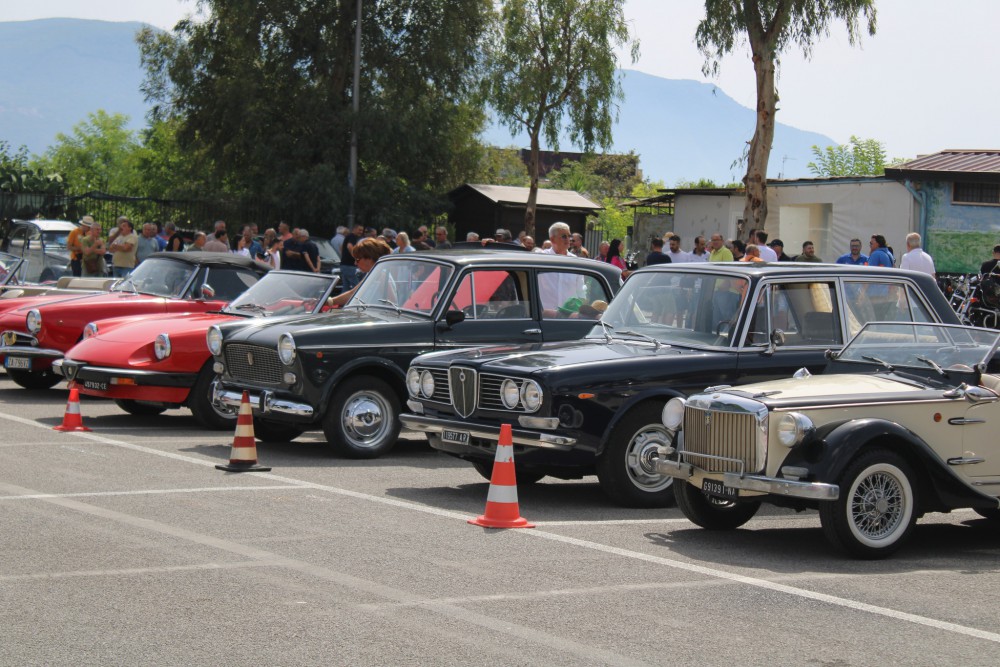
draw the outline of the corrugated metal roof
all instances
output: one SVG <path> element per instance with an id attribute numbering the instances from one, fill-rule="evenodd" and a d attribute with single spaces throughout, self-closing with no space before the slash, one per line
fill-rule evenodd
<path id="1" fill-rule="evenodd" d="M 918 157 L 895 167 L 886 169 L 887 176 L 890 172 L 909 172 L 913 171 L 969 173 L 1000 173 L 1000 150 L 945 150 L 932 154 Z"/>
<path id="2" fill-rule="evenodd" d="M 536 205 L 551 208 L 574 209 L 601 210 L 603 206 L 595 203 L 577 192 L 573 191 L 546 189 L 538 189 Z M 529 188 L 522 187 L 476 184 L 467 184 L 466 186 L 478 192 L 495 203 L 519 205 L 526 205 L 529 193 Z"/>

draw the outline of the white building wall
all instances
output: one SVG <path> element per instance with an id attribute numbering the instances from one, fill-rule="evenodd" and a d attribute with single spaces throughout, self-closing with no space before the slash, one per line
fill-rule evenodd
<path id="1" fill-rule="evenodd" d="M 683 249 L 689 251 L 693 248 L 695 236 L 705 236 L 706 242 L 713 233 L 721 233 L 726 240 L 736 235 L 736 221 L 742 218 L 744 202 L 743 198 L 726 195 L 685 195 L 679 192 L 675 200 L 674 232 L 681 236 Z"/>

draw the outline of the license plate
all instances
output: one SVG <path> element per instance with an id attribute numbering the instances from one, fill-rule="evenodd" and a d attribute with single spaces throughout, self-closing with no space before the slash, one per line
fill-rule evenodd
<path id="1" fill-rule="evenodd" d="M 445 430 L 442 433 L 442 441 L 457 444 L 468 444 L 470 436 L 468 432 L 463 431 Z"/>
<path id="2" fill-rule="evenodd" d="M 5 359 L 5 367 L 7 368 L 31 370 L 31 357 L 22 357 L 10 356 L 8 355 Z"/>
<path id="3" fill-rule="evenodd" d="M 101 391 L 106 391 L 110 388 L 108 382 L 95 381 L 91 380 L 83 381 L 82 386 L 86 389 Z"/>
<path id="4" fill-rule="evenodd" d="M 709 479 L 703 479 L 702 491 L 707 494 L 716 497 L 728 499 L 734 499 L 738 498 L 738 489 L 726 486 L 720 481 Z"/>

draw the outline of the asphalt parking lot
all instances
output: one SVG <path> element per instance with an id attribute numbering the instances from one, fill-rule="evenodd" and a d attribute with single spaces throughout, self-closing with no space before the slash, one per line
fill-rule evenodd
<path id="1" fill-rule="evenodd" d="M 924 517 L 907 547 L 888 561 L 855 562 L 830 551 L 814 514 L 767 509 L 740 531 L 716 534 L 696 528 L 676 510 L 625 510 L 606 503 L 594 479 L 569 482 L 547 480 L 519 489 L 521 514 L 538 525 L 535 529 L 496 531 L 468 525 L 466 520 L 483 512 L 488 486 L 470 467 L 431 450 L 420 439 L 404 439 L 390 455 L 376 461 L 351 461 L 330 456 L 317 432 L 285 445 L 258 445 L 259 459 L 273 472 L 233 474 L 214 469 L 228 459 L 232 433 L 201 431 L 185 409 L 146 419 L 128 416 L 111 403 L 84 399 L 81 408 L 89 433 L 56 433 L 68 399 L 64 385 L 40 394 L 24 391 L 0 375 L 0 665 L 182 664 L 391 665 L 545 664 L 854 665 L 996 665 L 1000 639 L 995 601 L 1000 594 L 1000 526 L 969 512 Z"/>

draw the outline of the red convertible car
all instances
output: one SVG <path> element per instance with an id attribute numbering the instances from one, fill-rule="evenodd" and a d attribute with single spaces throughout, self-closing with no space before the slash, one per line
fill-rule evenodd
<path id="1" fill-rule="evenodd" d="M 173 313 L 217 311 L 258 281 L 268 270 L 267 266 L 248 258 L 224 253 L 158 253 L 141 263 L 130 277 L 123 279 L 108 292 L 81 296 L 29 297 L 4 300 L 0 315 L 0 357 L 8 375 L 18 385 L 30 389 L 48 389 L 63 379 L 52 371 L 51 364 L 81 340 L 85 326 L 96 320 L 129 315 L 165 315 Z"/>
<path id="2" fill-rule="evenodd" d="M 53 365 L 53 372 L 70 380 L 70 385 L 85 394 L 113 399 L 124 411 L 138 415 L 156 415 L 167 409 L 187 406 L 201 424 L 209 428 L 233 428 L 238 410 L 212 406 L 216 377 L 212 357 L 206 344 L 206 334 L 212 325 L 241 319 L 268 318 L 316 313 L 324 309 L 336 283 L 334 275 L 274 270 L 220 311 L 165 317 L 136 316 L 103 320 L 86 325 L 84 339 Z"/>

